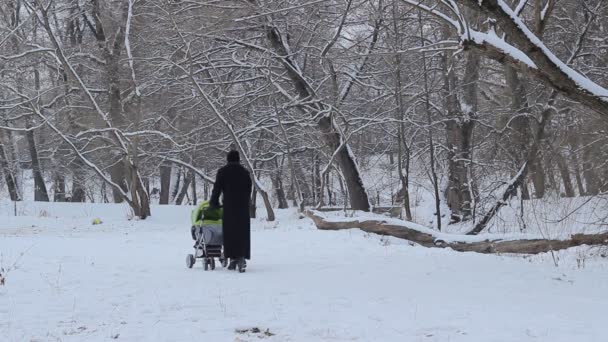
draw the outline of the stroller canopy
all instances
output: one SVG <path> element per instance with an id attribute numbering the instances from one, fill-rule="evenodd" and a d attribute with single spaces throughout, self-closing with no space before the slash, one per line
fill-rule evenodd
<path id="1" fill-rule="evenodd" d="M 193 210 L 191 218 L 193 226 L 206 224 L 222 224 L 223 210 L 222 208 L 211 208 L 209 201 L 203 201 L 197 208 Z"/>

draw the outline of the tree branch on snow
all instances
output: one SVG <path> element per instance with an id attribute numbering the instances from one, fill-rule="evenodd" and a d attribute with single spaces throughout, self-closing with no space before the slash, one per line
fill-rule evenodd
<path id="1" fill-rule="evenodd" d="M 429 228 L 409 222 L 394 220 L 389 221 L 383 218 L 373 219 L 342 218 L 332 219 L 326 217 L 318 211 L 307 211 L 305 215 L 312 220 L 319 230 L 340 230 L 357 228 L 366 232 L 403 239 L 426 247 L 437 248 L 449 248 L 461 252 L 474 252 L 488 254 L 506 253 L 529 254 L 536 254 L 560 250 L 583 245 L 608 245 L 608 232 L 593 234 L 573 234 L 567 240 L 547 239 L 528 239 L 520 237 L 516 239 L 507 239 L 498 237 L 478 236 L 473 237 L 453 234 L 439 233 Z"/>

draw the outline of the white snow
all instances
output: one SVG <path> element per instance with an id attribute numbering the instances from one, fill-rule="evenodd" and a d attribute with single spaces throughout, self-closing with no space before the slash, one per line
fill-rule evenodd
<path id="1" fill-rule="evenodd" d="M 525 64 L 530 68 L 537 69 L 536 64 L 525 53 L 509 44 L 502 39 L 503 38 L 498 37 L 494 31 L 491 31 L 487 33 L 472 30 L 468 30 L 467 35 L 469 36 L 461 38 L 464 40 L 470 39 L 476 43 L 481 45 L 486 42 L 491 45 L 500 50 L 506 54 L 519 61 Z"/>
<path id="2" fill-rule="evenodd" d="M 123 205 L 31 203 L 19 203 L 15 217 L 12 203 L 5 202 L 0 205 L 0 247 L 2 268 L 14 266 L 5 276 L 6 284 L 0 287 L 0 335 L 3 341 L 262 341 L 550 341 L 606 341 L 605 310 L 608 305 L 608 274 L 605 263 L 590 259 L 581 270 L 563 264 L 556 268 L 542 256 L 529 259 L 474 254 L 411 246 L 403 241 L 365 234 L 357 230 L 330 232 L 315 230 L 308 219 L 302 219 L 292 210 L 277 211 L 278 222 L 253 221 L 252 256 L 247 273 L 240 274 L 222 269 L 206 272 L 197 264 L 193 270 L 185 268 L 185 255 L 191 251 L 192 242 L 189 236 L 189 207 L 157 206 L 152 208 L 154 216 L 145 221 L 129 220 L 128 208 Z M 235 330 L 254 327 L 276 334 L 268 337 L 261 333 L 239 333 Z M 97 216 L 105 223 L 95 226 L 90 223 Z M 561 254 L 562 261 L 570 254 Z"/>

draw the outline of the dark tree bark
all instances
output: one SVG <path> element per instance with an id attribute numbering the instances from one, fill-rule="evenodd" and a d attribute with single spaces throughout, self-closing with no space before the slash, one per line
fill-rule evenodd
<path id="1" fill-rule="evenodd" d="M 34 180 L 34 189 L 35 201 L 43 201 L 48 202 L 49 198 L 40 163 L 34 132 L 32 128 L 32 118 L 28 116 L 25 119 L 25 125 L 28 130 L 26 132 L 26 136 L 31 162 L 32 173 Z M 34 70 L 34 78 L 35 88 L 37 92 L 40 92 L 40 75 L 38 70 Z"/>
<path id="2" fill-rule="evenodd" d="M 126 181 L 125 174 L 125 170 L 123 166 L 122 162 L 116 162 L 110 169 L 110 177 L 113 183 L 118 184 L 123 191 L 126 192 L 128 191 L 128 187 Z M 125 202 L 121 192 L 117 188 L 112 188 L 112 191 L 114 203 L 120 203 Z"/>
<path id="3" fill-rule="evenodd" d="M 177 176 L 176 181 L 174 185 L 171 197 L 172 199 L 176 199 L 177 196 L 179 192 L 181 180 L 181 176 L 183 172 L 182 169 L 178 169 L 177 172 Z"/>
<path id="4" fill-rule="evenodd" d="M 298 178 L 298 171 L 296 167 L 293 159 L 293 155 L 291 147 L 291 143 L 284 126 L 282 122 L 280 112 L 275 108 L 277 119 L 278 124 L 283 137 L 285 139 L 287 150 L 287 158 L 289 166 L 291 178 L 291 186 L 293 193 L 293 199 L 295 204 L 300 212 L 304 212 L 304 205 L 305 197 L 299 183 Z M 302 172 L 301 167 L 299 170 L 301 174 Z"/>
<path id="5" fill-rule="evenodd" d="M 209 190 L 210 192 L 209 182 L 203 182 L 203 192 L 204 200 L 210 199 L 209 198 Z"/>
<path id="6" fill-rule="evenodd" d="M 294 188 L 300 187 L 302 194 L 302 199 L 304 204 L 311 205 L 314 203 L 314 197 L 312 188 L 307 180 L 308 178 L 305 174 L 302 165 L 297 166 L 294 160 L 294 168 L 295 168 L 294 172 L 295 176 L 292 180 L 292 185 L 293 183 Z"/>
<path id="7" fill-rule="evenodd" d="M 535 192 L 534 191 L 535 198 L 543 198 L 547 190 L 547 179 L 545 168 L 544 168 L 542 156 L 539 156 L 531 166 L 530 171 L 530 177 L 534 186 Z M 538 152 L 542 155 L 542 150 Z"/>
<path id="8" fill-rule="evenodd" d="M 53 201 L 56 202 L 66 202 L 66 190 L 65 177 L 61 174 L 59 172 L 55 172 L 53 183 Z"/>
<path id="9" fill-rule="evenodd" d="M 144 219 L 151 215 L 150 203 L 149 202 L 149 197 L 145 189 L 145 187 L 138 171 L 137 164 L 131 164 L 129 161 L 129 164 L 125 165 L 129 173 L 131 197 L 129 204 L 132 209 L 133 209 L 134 215 L 142 219 Z"/>
<path id="10" fill-rule="evenodd" d="M 531 111 L 527 97 L 527 91 L 516 70 L 513 66 L 505 65 L 505 76 L 507 87 L 511 101 L 510 107 L 512 112 L 515 117 L 507 119 L 510 128 L 507 133 L 508 144 L 507 148 L 513 157 L 515 162 L 514 164 L 518 166 L 522 165 L 525 161 L 526 157 L 525 152 L 530 145 L 532 140 L 531 115 Z M 520 186 L 522 199 L 526 200 L 531 199 L 526 182 L 524 180 Z"/>
<path id="11" fill-rule="evenodd" d="M 283 183 L 281 178 L 282 174 L 281 169 L 283 168 L 279 164 L 275 158 L 275 166 L 278 170 L 271 178 L 276 195 L 276 198 L 278 202 L 278 208 L 283 209 L 288 208 L 287 197 L 286 199 Z"/>
<path id="12" fill-rule="evenodd" d="M 555 169 L 554 169 L 552 164 L 553 160 L 548 159 L 543 161 L 543 165 L 547 167 L 544 169 L 545 179 L 548 184 L 546 184 L 545 192 L 546 191 L 554 190 L 558 194 L 561 188 L 561 185 L 558 184 L 558 182 L 557 178 L 555 174 Z"/>
<path id="13" fill-rule="evenodd" d="M 314 201 L 318 203 L 322 203 L 323 199 L 323 190 L 321 189 L 322 183 L 320 169 L 320 165 L 319 156 L 315 153 L 312 158 L 312 163 L 313 167 L 312 170 L 313 188 L 314 192 L 313 193 L 313 197 Z"/>
<path id="14" fill-rule="evenodd" d="M 470 220 L 472 218 L 474 197 L 472 181 L 469 177 L 472 160 L 472 140 L 478 106 L 477 93 L 477 81 L 479 77 L 479 69 L 480 55 L 473 53 L 466 53 L 465 70 L 461 85 L 459 85 L 453 58 L 446 59 L 444 70 L 446 75 L 444 91 L 449 120 L 446 124 L 448 155 L 448 174 L 447 204 L 451 211 L 451 223 Z M 459 88 L 462 88 L 462 95 L 459 100 Z"/>
<path id="15" fill-rule="evenodd" d="M 191 181 L 192 197 L 192 201 L 193 205 L 196 205 L 198 201 L 197 192 L 197 188 L 196 175 L 192 170 L 191 173 Z"/>
<path id="16" fill-rule="evenodd" d="M 175 200 L 175 204 L 180 205 L 181 205 L 190 187 L 191 181 L 192 183 L 192 178 L 193 174 L 191 173 L 187 173 L 189 174 L 185 175 L 183 183 L 181 189 L 178 194 Z"/>
<path id="17" fill-rule="evenodd" d="M 325 177 L 326 178 L 325 181 L 328 198 L 328 204 L 331 205 L 336 205 L 335 198 L 331 189 L 331 185 L 330 180 L 331 180 L 330 173 L 327 173 Z"/>
<path id="18" fill-rule="evenodd" d="M 405 136 L 405 126 L 404 122 L 406 110 L 403 99 L 402 70 L 402 55 L 397 53 L 394 58 L 395 62 L 395 99 L 396 105 L 395 118 L 400 121 L 399 123 L 396 141 L 397 147 L 397 164 L 399 179 L 401 184 L 401 188 L 395 196 L 395 200 L 402 203 L 406 218 L 409 222 L 413 218 L 411 210 L 409 189 L 410 181 L 410 166 L 411 150 Z M 403 38 L 399 33 L 398 22 L 402 14 L 397 12 L 398 7 L 394 2 L 392 7 L 393 15 L 393 26 L 395 34 L 395 49 L 402 49 Z M 393 163 L 391 153 L 391 166 Z"/>
<path id="19" fill-rule="evenodd" d="M 69 197 L 69 201 L 82 203 L 86 201 L 86 191 L 85 193 L 86 179 L 85 166 L 82 160 L 78 157 L 71 157 L 68 167 L 72 175 L 72 191 Z M 66 28 L 66 35 L 73 49 L 82 49 L 83 30 L 81 28 L 81 19 L 78 14 L 79 8 L 77 1 L 72 1 L 70 8 L 70 16 Z M 83 128 L 80 124 L 77 117 L 72 109 L 72 102 L 70 99 L 70 90 L 72 86 L 68 75 L 68 71 L 64 69 L 61 73 L 64 91 L 64 95 L 63 99 L 67 109 L 67 113 L 68 125 L 70 133 L 74 135 L 78 134 Z M 83 69 L 81 65 L 76 65 L 75 69 L 77 73 L 81 73 Z M 69 150 L 69 146 L 63 141 L 61 149 Z"/>
<path id="20" fill-rule="evenodd" d="M 106 182 L 102 180 L 101 189 L 101 194 L 103 203 L 109 203 L 109 200 L 107 194 L 107 187 Z"/>
<path id="21" fill-rule="evenodd" d="M 437 222 L 437 228 L 440 232 L 442 227 L 441 218 L 441 201 L 438 177 L 436 171 L 436 164 L 435 147 L 432 128 L 433 128 L 432 121 L 429 94 L 428 70 L 426 57 L 426 53 L 422 51 L 422 60 L 424 80 L 424 103 L 428 128 L 428 136 L 430 164 L 430 179 L 433 186 L 435 201 L 435 214 Z M 424 47 L 425 43 L 421 12 L 419 10 L 418 18 L 420 33 L 420 37 L 421 45 Z"/>
<path id="22" fill-rule="evenodd" d="M 71 202 L 81 202 L 81 203 L 86 201 L 86 194 L 84 186 L 84 180 L 80 180 L 82 181 L 73 181 L 72 194 L 71 198 Z M 77 178 L 73 178 L 73 180 L 75 179 Z"/>
<path id="23" fill-rule="evenodd" d="M 580 171 L 580 167 L 578 159 L 578 157 L 576 157 L 576 153 L 572 153 L 572 157 L 571 158 L 574 169 L 575 177 L 576 182 L 579 195 L 580 196 L 582 196 L 586 194 L 586 192 L 583 183 L 582 176 Z"/>
<path id="24" fill-rule="evenodd" d="M 70 166 L 72 173 L 72 189 L 71 202 L 85 202 L 86 200 L 85 185 L 86 187 L 85 171 L 84 173 L 85 168 L 82 162 L 79 158 L 75 158 L 70 164 Z"/>
<path id="25" fill-rule="evenodd" d="M 585 147 L 583 150 L 583 165 L 582 163 L 583 171 L 583 176 L 585 180 L 586 195 L 595 195 L 599 194 L 600 190 L 601 181 L 598 175 L 593 158 L 594 155 L 590 147 Z"/>
<path id="26" fill-rule="evenodd" d="M 95 21 L 96 30 L 95 34 L 97 42 L 103 54 L 105 62 L 105 71 L 106 83 L 108 86 L 109 118 L 113 127 L 120 128 L 124 127 L 126 123 L 126 119 L 122 110 L 121 101 L 120 77 L 121 73 L 120 68 L 120 60 L 122 52 L 122 45 L 124 38 L 124 30 L 120 25 L 117 29 L 113 47 L 107 39 L 102 19 L 105 18 L 100 5 L 99 0 L 93 0 L 93 14 Z M 127 162 L 123 161 L 125 157 L 120 155 L 120 161 L 113 164 L 110 169 L 111 181 L 120 186 L 124 192 L 128 192 L 127 179 L 127 174 L 130 170 L 125 169 Z M 112 187 L 114 202 L 119 204 L 125 200 L 122 195 L 119 189 Z"/>
<path id="27" fill-rule="evenodd" d="M 11 201 L 20 201 L 21 199 L 19 192 L 17 188 L 17 182 L 9 163 L 4 146 L 3 130 L 0 129 L 0 164 L 8 190 Z"/>
<path id="28" fill-rule="evenodd" d="M 249 211 L 250 218 L 254 219 L 257 215 L 257 189 L 254 187 L 252 191 L 251 197 L 251 201 Z"/>
<path id="29" fill-rule="evenodd" d="M 169 204 L 171 175 L 171 165 L 162 164 L 160 167 L 160 184 L 161 182 L 159 204 L 164 205 Z"/>
<path id="30" fill-rule="evenodd" d="M 148 195 L 149 198 L 150 194 L 150 181 L 149 177 L 147 177 L 143 179 L 144 185 L 145 190 Z"/>
<path id="31" fill-rule="evenodd" d="M 575 197 L 574 187 L 573 187 L 569 169 L 566 162 L 564 158 L 558 150 L 555 154 L 559 171 L 564 185 L 565 197 Z"/>
<path id="32" fill-rule="evenodd" d="M 26 133 L 26 136 L 28 144 L 28 148 L 31 160 L 31 165 L 33 174 L 34 182 L 34 193 L 35 201 L 43 201 L 48 202 L 49 198 L 45 182 L 43 177 L 40 163 L 38 153 L 37 147 L 33 130 L 29 129 Z M 32 126 L 29 117 L 26 121 L 26 127 L 31 128 Z"/>
<path id="33" fill-rule="evenodd" d="M 569 137 L 569 144 L 571 152 L 570 155 L 570 161 L 574 170 L 575 178 L 578 190 L 579 196 L 584 196 L 586 193 L 583 183 L 583 178 L 581 172 L 581 164 L 579 159 L 577 150 L 578 148 L 578 135 L 573 135 Z"/>

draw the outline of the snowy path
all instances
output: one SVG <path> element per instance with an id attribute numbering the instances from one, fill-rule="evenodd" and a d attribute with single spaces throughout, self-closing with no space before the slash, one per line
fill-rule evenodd
<path id="1" fill-rule="evenodd" d="M 267 224 L 256 221 L 253 237 L 253 259 L 246 274 L 239 274 L 222 269 L 204 273 L 199 264 L 190 270 L 185 267 L 185 256 L 191 245 L 186 226 L 162 222 L 115 222 L 94 227 L 84 220 L 65 223 L 60 219 L 34 218 L 36 227 L 14 229 L 25 225 L 24 220 L 8 219 L 0 224 L 0 246 L 4 268 L 25 252 L 18 262 L 19 268 L 8 272 L 5 286 L 0 286 L 0 340 L 5 341 L 280 341 L 592 341 L 607 341 L 606 312 L 608 305 L 608 271 L 600 264 L 580 270 L 554 267 L 547 263 L 531 263 L 523 259 L 458 253 L 393 243 L 384 246 L 376 236 L 367 236 L 359 232 L 324 232 L 313 230 L 308 220 L 299 220 L 283 213 L 280 228 L 268 229 Z M 253 333 L 239 334 L 234 329 L 250 327 L 268 329 L 274 336 Z"/>

